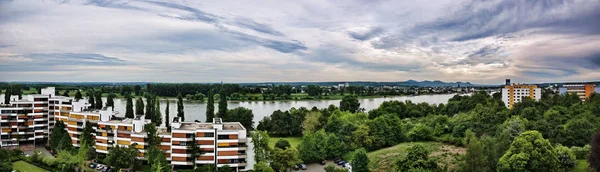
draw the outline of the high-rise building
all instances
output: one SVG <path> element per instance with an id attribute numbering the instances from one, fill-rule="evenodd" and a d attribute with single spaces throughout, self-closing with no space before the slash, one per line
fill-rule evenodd
<path id="1" fill-rule="evenodd" d="M 520 102 L 521 102 L 524 97 L 528 97 L 532 99 L 538 101 L 541 97 L 541 88 L 538 88 L 537 85 L 525 85 L 514 84 L 510 85 L 505 85 L 503 89 L 502 90 L 502 99 L 506 106 L 508 108 L 512 109 L 514 104 Z"/>
<path id="2" fill-rule="evenodd" d="M 563 86 L 559 88 L 559 93 L 562 94 L 566 94 L 568 93 L 577 95 L 581 101 L 584 101 L 591 96 L 594 92 L 599 93 L 600 93 L 600 87 L 596 87 L 595 84 L 564 84 Z"/>

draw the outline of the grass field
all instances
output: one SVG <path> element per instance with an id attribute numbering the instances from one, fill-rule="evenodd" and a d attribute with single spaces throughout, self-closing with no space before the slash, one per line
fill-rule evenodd
<path id="1" fill-rule="evenodd" d="M 269 141 L 269 145 L 270 147 L 274 147 L 275 143 L 279 140 L 282 139 L 287 140 L 290 144 L 292 148 L 296 148 L 297 150 L 297 145 L 302 141 L 302 137 L 271 137 Z"/>
<path id="2" fill-rule="evenodd" d="M 382 149 L 374 151 L 367 153 L 370 160 L 369 168 L 374 172 L 381 172 L 394 171 L 395 162 L 402 157 L 406 156 L 406 150 L 407 148 L 416 144 L 420 144 L 422 145 L 431 152 L 430 157 L 439 158 L 442 166 L 443 163 L 448 163 L 451 169 L 453 167 L 453 163 L 452 158 L 457 154 L 464 154 L 466 149 L 437 142 L 415 142 L 413 143 L 402 143 L 395 146 Z M 443 156 L 445 155 L 451 155 L 449 156 Z"/>
<path id="3" fill-rule="evenodd" d="M 578 160 L 575 168 L 573 171 L 576 172 L 588 172 L 588 168 L 589 164 L 587 161 L 588 160 Z"/>
<path id="4" fill-rule="evenodd" d="M 17 170 L 23 172 L 45 172 L 48 170 L 45 170 L 34 165 L 28 163 L 24 161 L 17 161 L 13 163 L 13 170 Z"/>

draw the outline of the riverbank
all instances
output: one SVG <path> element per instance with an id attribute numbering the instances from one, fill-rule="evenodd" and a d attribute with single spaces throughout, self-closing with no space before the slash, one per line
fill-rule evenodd
<path id="1" fill-rule="evenodd" d="M 332 95 L 314 96 L 310 96 L 306 93 L 294 93 L 289 96 L 285 98 L 283 97 L 271 97 L 263 96 L 263 94 L 252 94 L 240 95 L 236 98 L 232 98 L 230 97 L 229 101 L 279 101 L 302 100 L 340 100 L 344 97 L 353 94 L 346 94 L 342 95 L 338 94 Z M 453 94 L 457 93 L 423 93 L 421 94 L 412 94 L 390 95 L 358 95 L 357 98 L 359 99 L 382 98 L 392 97 L 409 96 L 434 95 Z M 33 89 L 27 90 L 23 90 L 23 95 L 32 94 L 36 94 L 37 90 Z M 187 100 L 184 94 L 184 100 L 192 102 L 203 102 L 207 101 L 207 97 L 202 100 Z M 177 100 L 177 97 L 172 97 L 169 96 L 165 97 L 160 97 L 160 99 Z M 69 97 L 75 97 L 76 91 L 69 91 Z M 81 91 L 82 96 L 86 99 L 87 91 Z M 116 98 L 125 98 L 125 97 L 115 92 Z M 55 95 L 63 95 L 64 91 L 57 91 Z M 103 93 L 101 97 L 106 97 L 111 93 Z M 133 98 L 143 97 L 134 95 L 133 95 Z M 214 101 L 218 101 L 218 97 L 216 97 Z"/>

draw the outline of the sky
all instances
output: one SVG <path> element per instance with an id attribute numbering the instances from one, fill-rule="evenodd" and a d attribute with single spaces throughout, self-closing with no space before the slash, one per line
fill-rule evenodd
<path id="1" fill-rule="evenodd" d="M 83 82 L 216 82 L 373 81 L 438 80 L 450 82 L 463 81 L 484 84 L 502 84 L 507 77 L 520 83 L 600 81 L 600 0 L 433 0 L 429 1 L 399 0 L 304 0 L 300 1 L 260 0 L 247 1 L 193 0 L 0 0 L 0 81 Z"/>

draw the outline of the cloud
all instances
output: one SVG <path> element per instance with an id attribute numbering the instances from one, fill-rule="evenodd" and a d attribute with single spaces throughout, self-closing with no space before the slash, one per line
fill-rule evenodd
<path id="1" fill-rule="evenodd" d="M 0 76 L 1 81 L 56 81 L 145 81 L 168 82 L 217 82 L 222 80 L 230 82 L 295 81 L 401 81 L 411 79 L 422 80 L 467 81 L 475 83 L 500 84 L 506 77 L 518 82 L 574 81 L 597 80 L 600 76 L 600 29 L 600 2 L 593 0 L 558 0 L 536 1 L 485 0 L 387 1 L 294 1 L 286 2 L 263 0 L 254 2 L 155 0 L 70 0 L 42 1 L 25 0 L 21 1 L 0 1 Z"/>

